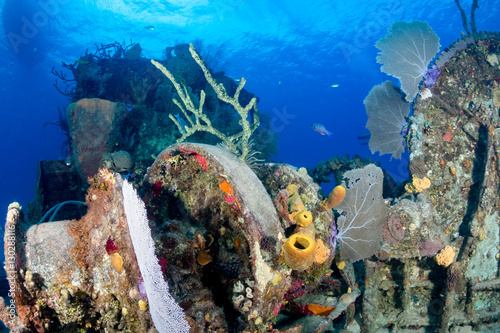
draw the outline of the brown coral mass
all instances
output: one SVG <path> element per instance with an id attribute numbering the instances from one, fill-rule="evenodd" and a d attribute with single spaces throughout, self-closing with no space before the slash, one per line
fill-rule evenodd
<path id="1" fill-rule="evenodd" d="M 398 244 L 402 240 L 404 239 L 406 232 L 402 224 L 400 217 L 395 214 L 391 214 L 388 219 L 387 223 L 384 225 L 383 232 L 383 238 L 385 242 L 390 243 Z"/>
<path id="2" fill-rule="evenodd" d="M 402 224 L 400 219 L 397 215 L 393 214 L 389 217 L 388 222 L 388 226 L 392 237 L 398 241 L 401 241 L 405 236 L 405 230 Z"/>

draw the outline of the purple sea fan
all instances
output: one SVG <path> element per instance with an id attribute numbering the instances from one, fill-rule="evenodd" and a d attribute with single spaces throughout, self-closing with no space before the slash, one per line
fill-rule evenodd
<path id="1" fill-rule="evenodd" d="M 356 261 L 367 258 L 378 252 L 382 236 L 383 227 L 387 220 L 387 212 L 385 203 L 382 196 L 383 184 L 383 174 L 382 169 L 372 164 L 368 164 L 365 168 L 352 170 L 345 173 L 344 177 L 348 179 L 347 183 L 342 184 L 346 189 L 346 198 L 335 208 L 341 215 L 337 221 L 338 234 L 335 236 L 339 246 L 340 255 L 342 260 L 347 260 Z"/>
<path id="2" fill-rule="evenodd" d="M 392 82 L 387 81 L 379 85 L 374 86 L 367 97 L 365 98 L 364 103 L 368 117 L 366 127 L 371 133 L 370 140 L 368 145 L 372 153 L 379 151 L 380 155 L 387 154 L 391 154 L 393 158 L 400 159 L 401 155 L 404 151 L 404 137 L 407 126 L 406 118 L 410 111 L 410 105 L 404 101 L 401 91 L 394 86 Z"/>

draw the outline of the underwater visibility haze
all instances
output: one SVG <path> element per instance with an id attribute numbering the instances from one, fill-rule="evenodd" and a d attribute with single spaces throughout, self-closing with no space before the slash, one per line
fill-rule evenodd
<path id="1" fill-rule="evenodd" d="M 2 232 L 5 243 L 5 270 L 0 285 L 0 321 L 15 332 L 96 332 L 105 331 L 158 332 L 441 332 L 497 332 L 500 328 L 500 20 L 500 4 L 492 0 L 403 1 L 280 1 L 202 0 L 198 1 L 0 0 L 3 28 L 0 65 L 1 123 L 0 207 L 8 214 Z"/>

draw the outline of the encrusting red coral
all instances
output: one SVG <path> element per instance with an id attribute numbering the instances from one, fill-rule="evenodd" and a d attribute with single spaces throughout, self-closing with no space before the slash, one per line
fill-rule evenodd
<path id="1" fill-rule="evenodd" d="M 110 236 L 107 241 L 105 246 L 107 254 L 110 255 L 118 250 L 117 246 L 115 244 L 115 240 L 111 238 L 111 236 Z"/>
<path id="2" fill-rule="evenodd" d="M 160 195 L 163 183 L 162 181 L 158 181 L 158 182 L 154 184 L 152 188 L 153 196 L 154 197 L 156 198 L 157 197 Z"/>
<path id="3" fill-rule="evenodd" d="M 290 288 L 286 294 L 285 295 L 285 301 L 289 301 L 293 299 L 298 298 L 304 295 L 308 292 L 307 288 L 304 285 L 303 281 L 299 280 L 293 280 Z"/>
<path id="4" fill-rule="evenodd" d="M 200 164 L 203 170 L 207 170 L 208 168 L 208 164 L 206 158 L 202 156 L 196 151 L 194 149 L 190 149 L 182 147 L 179 148 L 179 149 L 181 153 L 182 153 L 186 155 L 193 155 L 194 159 Z"/>

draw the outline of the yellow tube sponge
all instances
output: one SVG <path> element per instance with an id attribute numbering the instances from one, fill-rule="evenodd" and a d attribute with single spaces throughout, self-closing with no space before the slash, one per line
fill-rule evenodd
<path id="1" fill-rule="evenodd" d="M 284 260 L 289 267 L 295 270 L 304 270 L 310 267 L 314 261 L 316 252 L 316 244 L 313 238 L 304 234 L 296 233 L 287 239 L 283 246 L 283 254 Z"/>
<path id="2" fill-rule="evenodd" d="M 312 214 L 308 211 L 306 211 L 304 210 L 295 215 L 295 219 L 294 220 L 298 226 L 302 227 L 306 227 L 311 224 L 312 220 Z"/>
<path id="3" fill-rule="evenodd" d="M 343 201 L 345 197 L 346 193 L 346 189 L 339 185 L 333 189 L 328 198 L 321 203 L 322 207 L 326 210 L 329 210 L 333 208 Z"/>
<path id="4" fill-rule="evenodd" d="M 308 211 L 307 211 L 299 194 L 297 186 L 295 184 L 291 184 L 285 189 L 289 192 L 288 204 L 289 218 L 293 221 L 298 225 L 302 227 L 307 227 L 312 221 L 312 214 Z"/>

